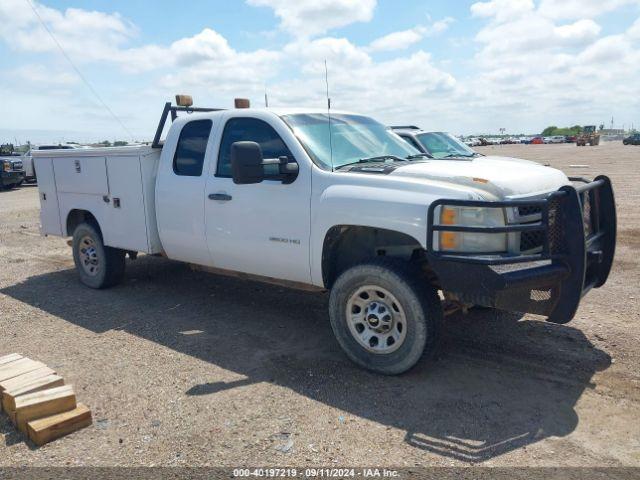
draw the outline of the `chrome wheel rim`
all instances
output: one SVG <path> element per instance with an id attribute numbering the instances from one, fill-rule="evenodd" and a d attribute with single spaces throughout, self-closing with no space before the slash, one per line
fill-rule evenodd
<path id="1" fill-rule="evenodd" d="M 400 303 L 392 293 L 381 287 L 374 285 L 366 285 L 357 289 L 349 298 L 346 308 L 346 316 L 350 332 L 356 341 L 369 352 L 377 354 L 389 354 L 400 348 L 406 339 L 407 325 L 405 313 Z"/>
<path id="2" fill-rule="evenodd" d="M 79 246 L 79 256 L 80 264 L 86 274 L 93 276 L 97 275 L 99 270 L 100 264 L 95 240 L 89 236 L 85 236 L 80 239 Z"/>

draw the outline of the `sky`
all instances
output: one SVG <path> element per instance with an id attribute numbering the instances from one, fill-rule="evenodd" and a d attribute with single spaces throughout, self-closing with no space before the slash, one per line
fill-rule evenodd
<path id="1" fill-rule="evenodd" d="M 49 141 L 148 140 L 153 136 L 164 103 L 179 93 L 192 95 L 196 106 L 230 108 L 235 97 L 248 97 L 254 107 L 264 107 L 265 91 L 271 107 L 326 107 L 325 59 L 327 63 L 332 108 L 370 115 L 387 124 L 417 124 L 423 128 L 461 134 L 498 133 L 502 127 L 511 133 L 538 133 L 548 125 L 599 124 L 640 127 L 640 0 L 489 0 L 485 1 L 371 0 L 193 0 L 187 2 L 128 0 L 0 0 L 0 142 Z M 37 13 L 63 49 L 64 55 L 38 19 Z"/>

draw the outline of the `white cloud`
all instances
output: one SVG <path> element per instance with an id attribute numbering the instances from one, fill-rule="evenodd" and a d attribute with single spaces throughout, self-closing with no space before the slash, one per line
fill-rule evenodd
<path id="1" fill-rule="evenodd" d="M 454 19 L 450 17 L 448 17 L 435 22 L 428 26 L 420 25 L 410 29 L 390 33 L 374 40 L 369 46 L 370 51 L 388 51 L 405 49 L 427 37 L 433 36 L 441 33 L 447 30 Z"/>
<path id="2" fill-rule="evenodd" d="M 327 32 L 332 29 L 343 27 L 355 22 L 367 22 L 372 19 L 377 0 L 288 0 L 246 0 L 249 5 L 271 7 L 274 11 L 276 16 L 280 18 L 282 28 L 296 37 L 310 37 Z"/>
<path id="3" fill-rule="evenodd" d="M 640 5 L 640 1 L 636 0 L 542 0 L 539 9 L 540 13 L 550 18 L 561 19 L 576 19 L 593 18 L 608 12 L 613 11 L 625 5 Z"/>
<path id="4" fill-rule="evenodd" d="M 75 74 L 46 67 L 41 64 L 25 64 L 2 74 L 3 77 L 12 77 L 23 86 L 27 86 L 31 88 L 48 88 L 70 87 L 74 86 L 80 82 L 79 78 Z"/>
<path id="5" fill-rule="evenodd" d="M 491 18 L 497 22 L 507 21 L 522 17 L 524 15 L 534 10 L 534 5 L 532 0 L 492 0 L 483 2 L 477 2 L 471 5 L 471 12 L 474 17 Z"/>
<path id="6" fill-rule="evenodd" d="M 328 37 L 306 42 L 295 42 L 284 48 L 288 59 L 296 66 L 291 70 L 303 72 L 303 78 L 293 78 L 269 88 L 270 104 L 280 106 L 325 106 L 324 61 L 326 57 L 329 70 L 330 94 L 333 106 L 337 109 L 366 112 L 387 120 L 408 121 L 436 104 L 433 98 L 446 98 L 454 93 L 457 85 L 454 77 L 434 65 L 430 54 L 424 51 L 382 62 L 374 62 L 364 47 L 357 47 L 346 39 Z"/>
<path id="7" fill-rule="evenodd" d="M 68 7 L 64 12 L 33 2 L 40 16 L 54 34 L 62 46 L 72 57 L 86 61 L 92 61 L 110 59 L 119 48 L 137 34 L 137 29 L 118 14 L 111 14 Z M 57 47 L 47 32 L 41 25 L 28 3 L 23 0 L 1 0 L 0 5 L 0 24 L 6 26 L 0 30 L 0 38 L 15 50 L 46 53 L 57 51 Z"/>
<path id="8" fill-rule="evenodd" d="M 374 51 L 388 51 L 405 49 L 421 40 L 424 35 L 424 27 L 416 27 L 411 29 L 390 33 L 371 42 L 370 49 Z"/>
<path id="9" fill-rule="evenodd" d="M 582 45 L 590 42 L 597 38 L 602 28 L 597 23 L 590 19 L 583 19 L 575 22 L 576 23 L 559 26 L 554 28 L 554 38 L 558 44 L 565 45 L 569 45 L 573 44 Z"/>

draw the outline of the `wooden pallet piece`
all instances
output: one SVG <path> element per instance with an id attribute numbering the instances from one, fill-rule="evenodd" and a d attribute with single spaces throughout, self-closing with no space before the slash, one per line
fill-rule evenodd
<path id="1" fill-rule="evenodd" d="M 77 407 L 73 410 L 51 416 L 28 422 L 27 427 L 28 436 L 32 442 L 39 446 L 61 437 L 69 434 L 86 427 L 92 424 L 92 415 L 90 409 L 82 403 L 78 403 Z"/>
<path id="2" fill-rule="evenodd" d="M 57 373 L 52 369 L 45 366 L 32 371 L 4 381 L 0 382 L 0 393 L 6 390 L 14 390 L 22 387 L 31 383 L 35 380 L 39 378 Z"/>
<path id="3" fill-rule="evenodd" d="M 2 382 L 46 366 L 45 364 L 27 358 L 23 358 L 0 366 L 0 382 Z"/>
<path id="4" fill-rule="evenodd" d="M 38 378 L 27 384 L 22 385 L 21 387 L 10 390 L 5 390 L 2 395 L 2 407 L 6 413 L 10 413 L 16 411 L 16 400 L 21 396 L 50 389 L 64 385 L 64 379 L 56 374 L 52 374 L 47 376 Z"/>
<path id="5" fill-rule="evenodd" d="M 76 409 L 77 406 L 75 394 L 71 385 L 63 386 L 24 395 L 18 396 L 15 403 L 15 413 L 9 415 L 21 432 L 27 434 L 27 423 L 31 421 Z"/>
<path id="6" fill-rule="evenodd" d="M 22 355 L 15 353 L 11 354 L 10 354 L 0 357 L 0 365 L 3 365 L 23 358 Z"/>
<path id="7" fill-rule="evenodd" d="M 3 409 L 2 404 L 2 393 L 7 390 L 14 390 L 19 389 L 34 382 L 35 380 L 56 373 L 48 367 L 42 367 L 31 372 L 0 382 L 0 413 Z"/>

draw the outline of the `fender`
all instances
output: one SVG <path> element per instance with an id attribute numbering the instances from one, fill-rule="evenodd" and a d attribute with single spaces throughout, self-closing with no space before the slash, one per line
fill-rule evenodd
<path id="1" fill-rule="evenodd" d="M 412 237 L 422 248 L 426 248 L 427 228 L 427 211 L 430 204 L 437 199 L 446 198 L 473 199 L 476 195 L 467 189 L 439 182 L 432 183 L 407 181 L 386 176 L 382 178 L 367 174 L 346 173 L 342 174 L 315 171 L 314 180 L 314 193 L 311 200 L 312 226 L 310 260 L 312 283 L 317 286 L 324 287 L 322 272 L 322 261 L 324 241 L 329 230 L 335 226 L 346 225 L 379 228 L 398 232 Z M 315 189 L 322 185 L 327 185 L 323 190 Z M 397 188 L 392 188 L 394 183 L 398 183 Z"/>

